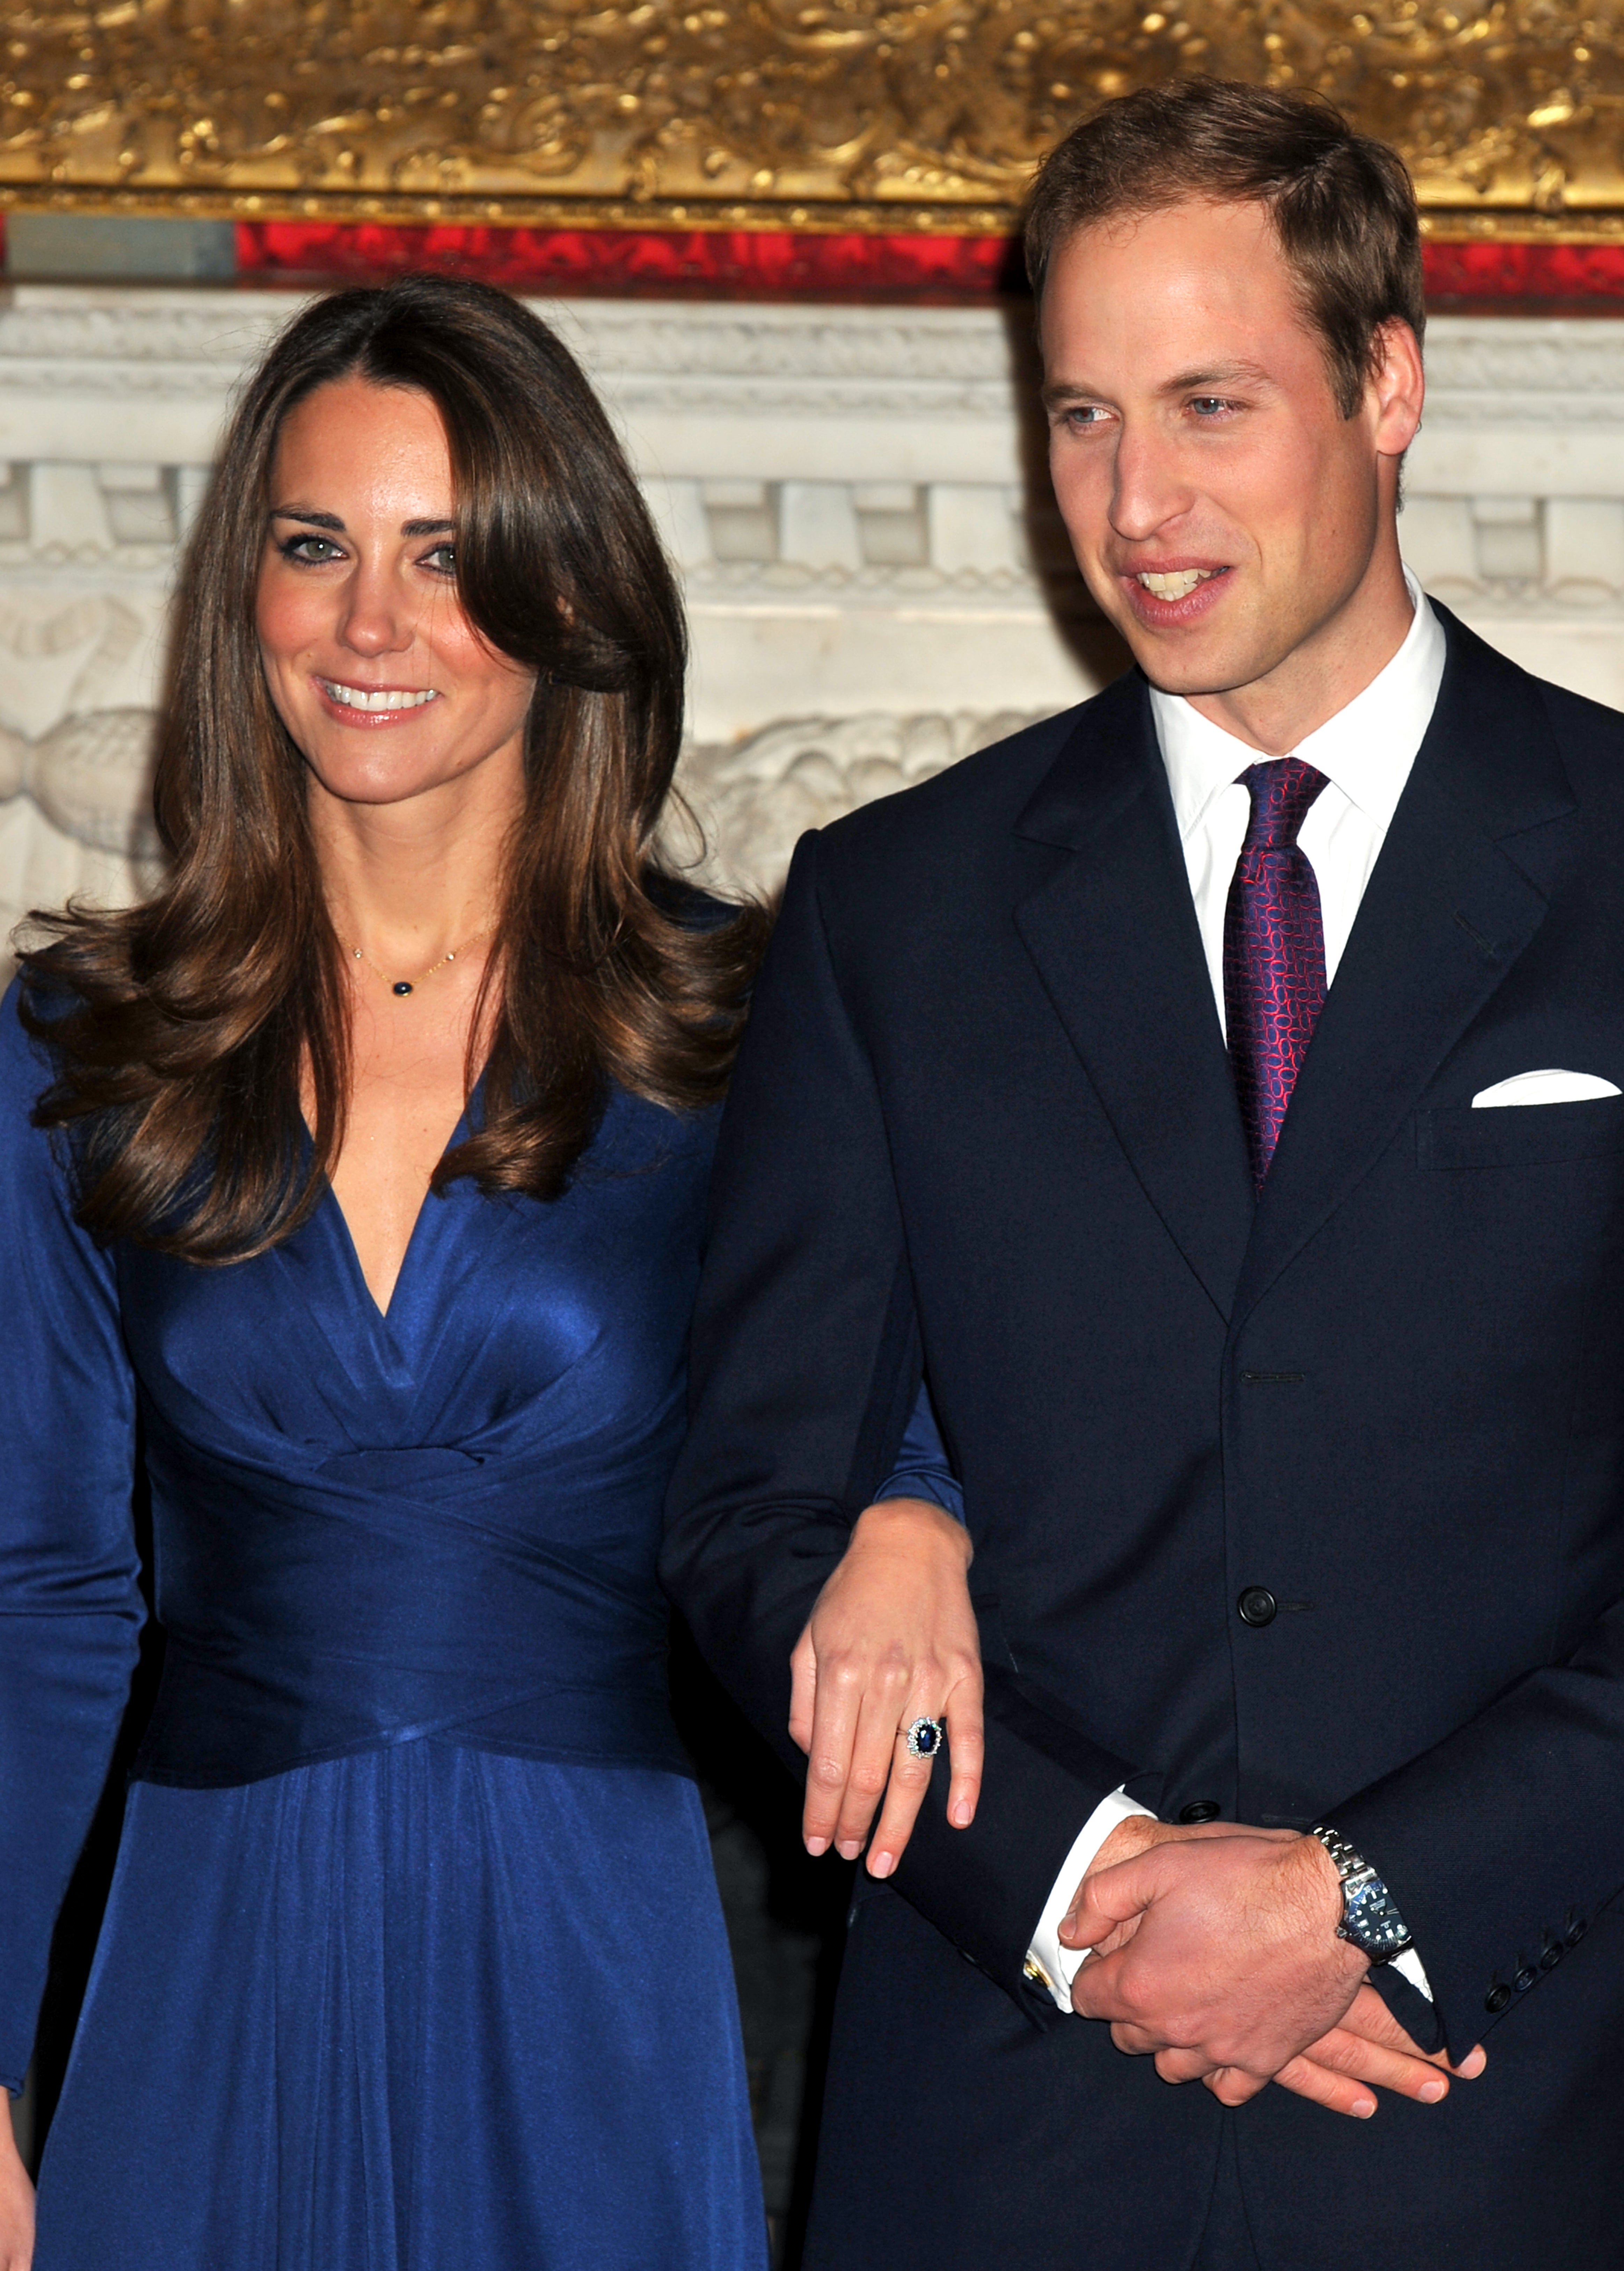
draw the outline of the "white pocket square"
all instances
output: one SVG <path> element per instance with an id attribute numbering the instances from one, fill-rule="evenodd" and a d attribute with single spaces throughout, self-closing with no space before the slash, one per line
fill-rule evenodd
<path id="1" fill-rule="evenodd" d="M 1543 1069 L 1526 1072 L 1501 1081 L 1479 1092 L 1472 1099 L 1472 1108 L 1557 1104 L 1618 1097 L 1621 1092 L 1617 1085 L 1598 1076 L 1562 1069 Z"/>

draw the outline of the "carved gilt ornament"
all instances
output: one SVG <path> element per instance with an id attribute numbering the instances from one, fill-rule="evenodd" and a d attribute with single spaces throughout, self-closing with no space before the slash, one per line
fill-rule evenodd
<path id="1" fill-rule="evenodd" d="M 1435 234 L 1581 236 L 1624 235 L 1624 0 L 1501 0 L 1484 10 L 1398 0 L 1362 10 L 1292 0 L 1194 0 L 1149 8 L 1107 0 L 112 0 L 101 6 L 4 5 L 0 78 L 0 200 L 14 208 L 598 226 L 980 232 L 1009 227 L 1035 158 L 1091 104 L 1137 85 L 1193 71 L 1320 89 L 1404 153 Z"/>

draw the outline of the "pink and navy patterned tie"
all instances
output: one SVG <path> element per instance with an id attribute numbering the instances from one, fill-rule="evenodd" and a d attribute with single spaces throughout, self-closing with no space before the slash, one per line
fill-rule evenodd
<path id="1" fill-rule="evenodd" d="M 1255 1187 L 1261 1194 L 1300 1068 L 1323 1004 L 1327 987 L 1322 917 L 1317 882 L 1312 866 L 1297 844 L 1297 832 L 1327 778 L 1296 756 L 1260 762 L 1239 777 L 1251 793 L 1251 816 L 1226 905 L 1223 964 L 1228 1045 Z"/>

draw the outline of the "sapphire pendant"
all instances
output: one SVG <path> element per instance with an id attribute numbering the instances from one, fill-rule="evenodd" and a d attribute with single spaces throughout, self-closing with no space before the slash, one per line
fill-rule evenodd
<path id="1" fill-rule="evenodd" d="M 391 989 L 397 997 L 403 997 L 411 994 L 413 989 L 410 982 L 402 980 L 395 982 Z"/>

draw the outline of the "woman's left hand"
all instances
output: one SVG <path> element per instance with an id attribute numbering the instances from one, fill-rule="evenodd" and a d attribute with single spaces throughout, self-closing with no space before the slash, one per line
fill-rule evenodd
<path id="1" fill-rule="evenodd" d="M 979 1799 L 983 1758 L 982 1678 L 976 1623 L 965 1579 L 972 1552 L 965 1527 L 927 1500 L 903 1498 L 883 1501 L 864 1511 L 792 1655 L 793 1690 L 789 1731 L 809 1760 L 802 1830 L 808 1851 L 818 1856 L 832 1843 L 846 1859 L 857 1857 L 883 1792 L 886 1803 L 867 1859 L 871 1875 L 890 1875 L 906 1845 L 935 1762 L 909 1753 L 905 1731 L 919 1717 L 946 1721 L 951 1773 L 946 1813 L 954 1827 L 968 1827 Z"/>

